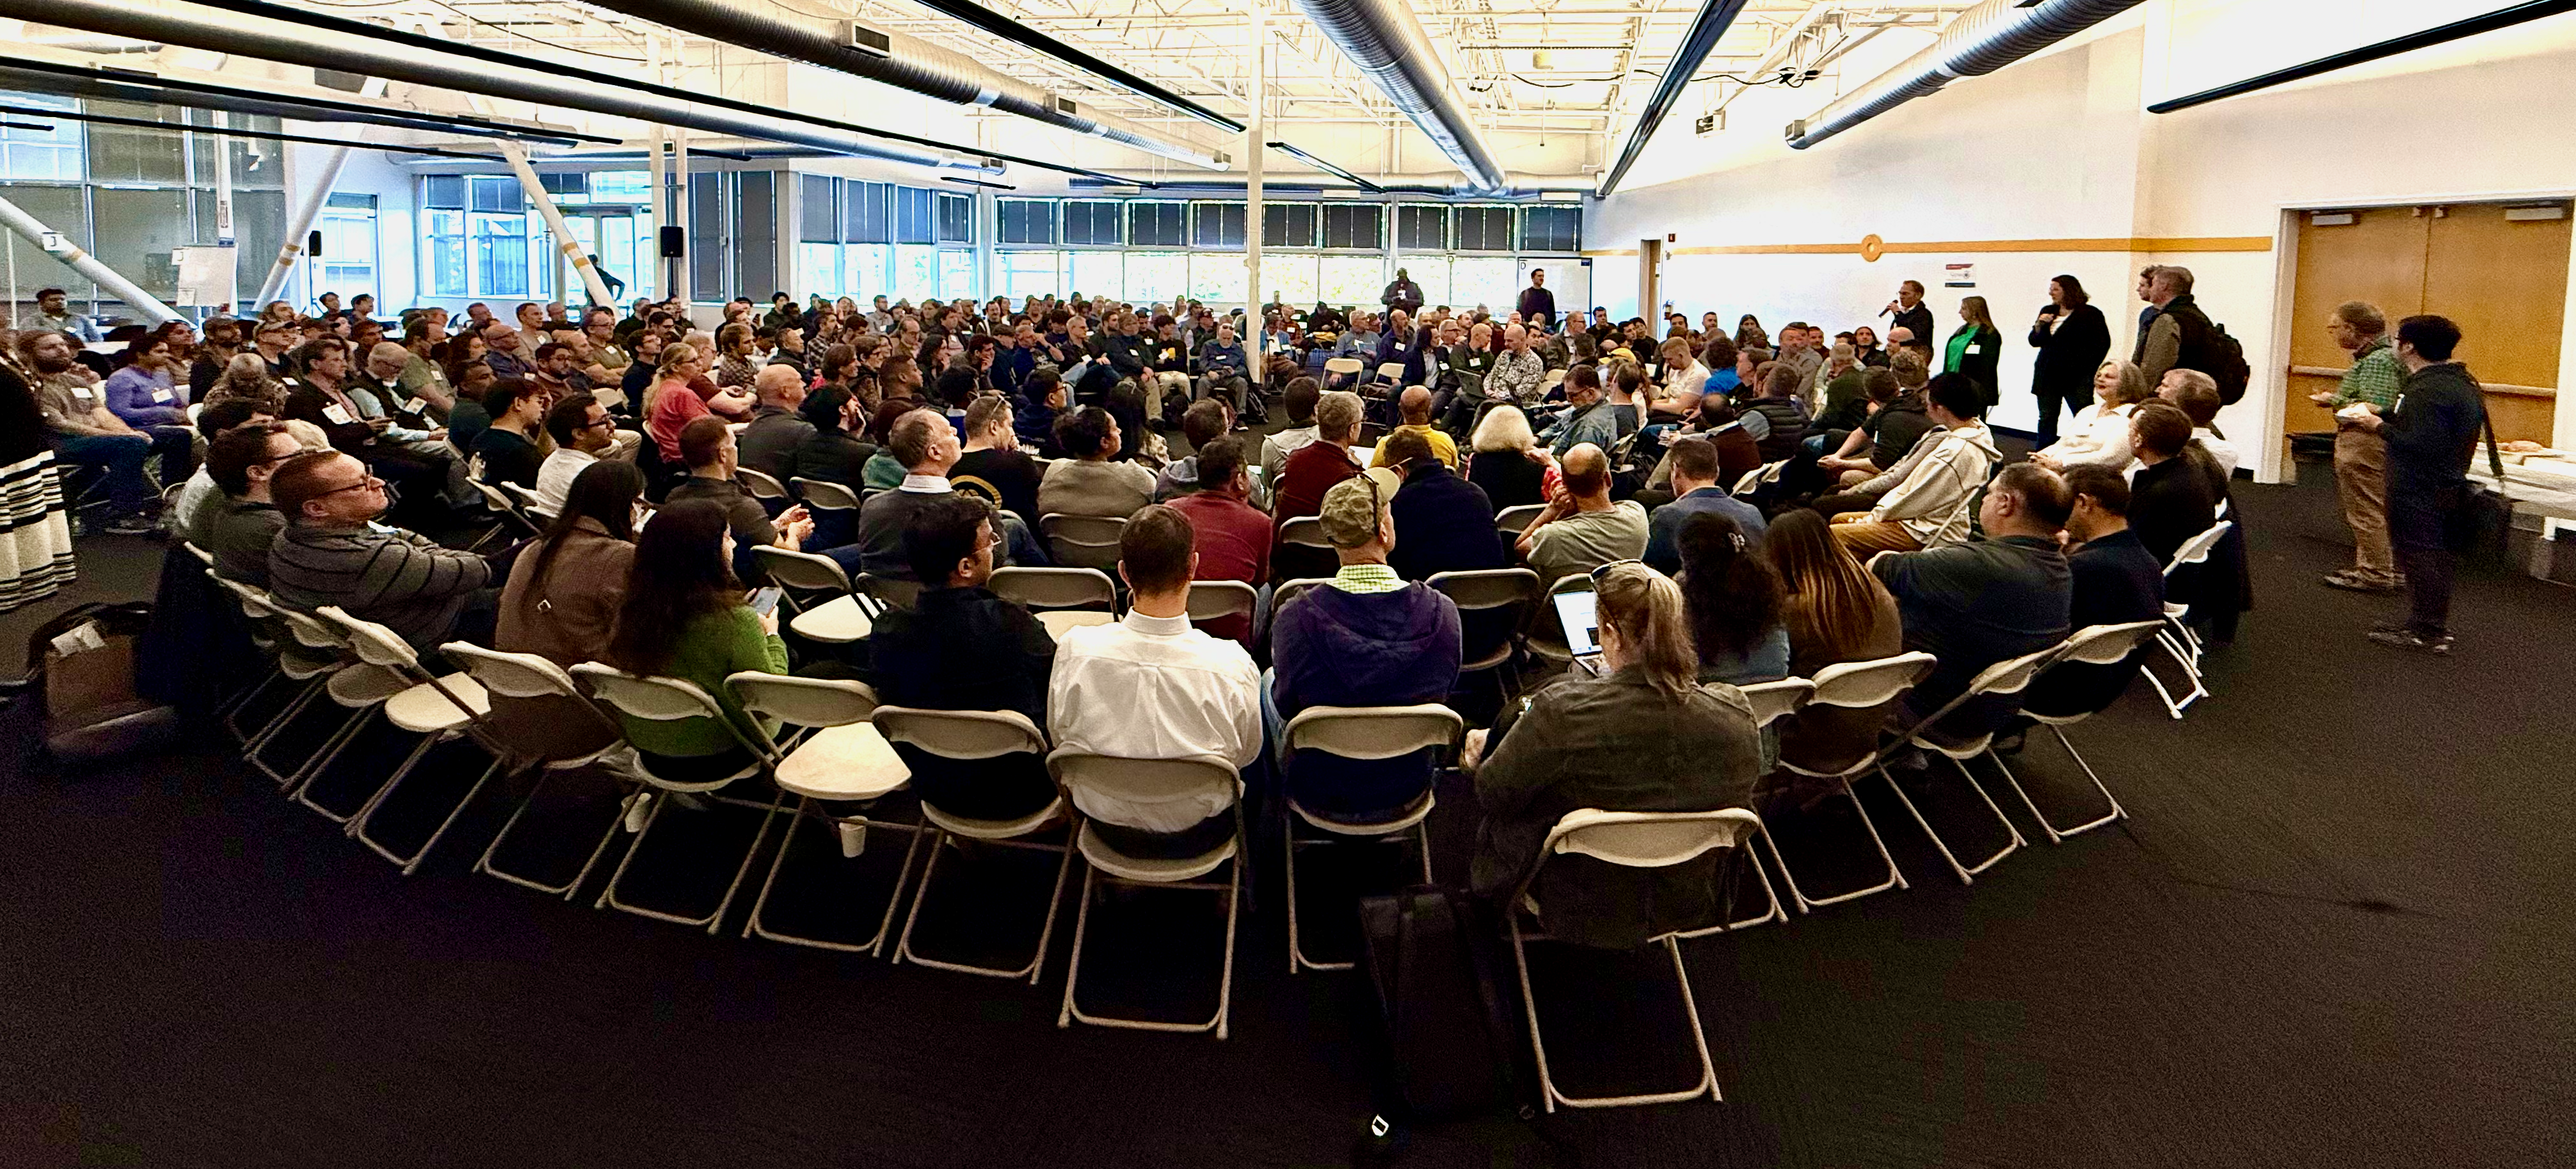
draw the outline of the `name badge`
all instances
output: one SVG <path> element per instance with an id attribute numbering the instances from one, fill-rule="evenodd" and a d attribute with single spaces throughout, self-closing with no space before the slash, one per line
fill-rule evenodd
<path id="1" fill-rule="evenodd" d="M 167 388 L 156 388 L 152 395 L 152 399 L 157 402 L 169 402 L 173 400 L 173 391 Z"/>
<path id="2" fill-rule="evenodd" d="M 355 420 L 345 408 L 336 403 L 330 403 L 325 406 L 323 411 L 327 419 L 336 425 L 346 425 L 353 424 Z"/>
<path id="3" fill-rule="evenodd" d="M 1982 344 L 1972 344 L 1964 349 L 1964 355 L 1979 355 L 1982 351 Z"/>
<path id="4" fill-rule="evenodd" d="M 405 413 L 418 414 L 422 412 L 422 402 L 415 398 L 405 398 L 399 404 L 398 410 Z"/>
<path id="5" fill-rule="evenodd" d="M 95 400 L 94 392 L 86 386 L 74 386 L 70 392 L 74 398 L 81 401 L 91 401 Z"/>

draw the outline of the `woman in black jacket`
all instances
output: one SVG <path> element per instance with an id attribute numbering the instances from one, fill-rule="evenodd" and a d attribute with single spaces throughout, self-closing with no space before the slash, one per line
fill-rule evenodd
<path id="1" fill-rule="evenodd" d="M 1959 310 L 1962 323 L 1947 341 L 1943 371 L 1966 374 L 1980 389 L 1985 407 L 1991 410 L 1999 399 L 1997 366 L 2001 342 L 2000 331 L 1993 325 L 1985 298 L 1973 295 L 1962 298 Z"/>
<path id="2" fill-rule="evenodd" d="M 2049 283 L 2050 304 L 2041 310 L 2026 340 L 2037 352 L 2032 386 L 2039 405 L 2038 441 L 2041 447 L 2057 441 L 2060 414 L 2080 410 L 2091 401 L 2093 375 L 2102 363 L 2111 344 L 2106 320 L 2099 309 L 2089 304 L 2089 296 L 2075 276 L 2059 275 Z"/>

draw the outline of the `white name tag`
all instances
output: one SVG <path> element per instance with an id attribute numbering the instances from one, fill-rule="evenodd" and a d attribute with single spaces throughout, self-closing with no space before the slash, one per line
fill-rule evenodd
<path id="1" fill-rule="evenodd" d="M 1964 349 L 1964 355 L 1979 355 L 1982 351 L 1982 345 L 1976 344 L 1972 344 Z"/>
<path id="2" fill-rule="evenodd" d="M 336 403 L 326 404 L 323 412 L 328 420 L 337 425 L 345 425 L 352 424 L 355 420 L 345 408 Z"/>
<path id="3" fill-rule="evenodd" d="M 167 388 L 155 388 L 152 397 L 155 402 L 169 402 L 173 400 L 173 391 Z"/>
<path id="4" fill-rule="evenodd" d="M 85 386 L 77 386 L 72 388 L 70 392 L 75 399 L 82 401 L 93 401 L 95 396 L 92 390 Z"/>

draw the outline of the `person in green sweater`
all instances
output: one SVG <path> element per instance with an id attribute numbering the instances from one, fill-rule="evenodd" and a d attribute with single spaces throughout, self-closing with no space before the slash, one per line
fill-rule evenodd
<path id="1" fill-rule="evenodd" d="M 746 602 L 746 594 L 731 570 L 733 547 L 725 508 L 711 501 L 691 500 L 664 507 L 639 533 L 626 592 L 604 659 L 629 673 L 675 678 L 693 683 L 713 696 L 739 728 L 775 732 L 775 726 L 746 714 L 724 685 L 725 677 L 740 671 L 788 673 L 788 657 L 774 613 L 756 613 Z M 656 721 L 619 714 L 628 739 L 655 774 L 673 779 L 720 778 L 751 762 L 748 753 L 726 728 L 702 719 Z"/>

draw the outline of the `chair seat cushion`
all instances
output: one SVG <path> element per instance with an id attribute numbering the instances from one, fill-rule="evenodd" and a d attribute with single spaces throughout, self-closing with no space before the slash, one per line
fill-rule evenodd
<path id="1" fill-rule="evenodd" d="M 844 595 L 795 616 L 788 622 L 789 628 L 800 636 L 813 641 L 831 644 L 842 644 L 866 639 L 872 632 L 872 623 L 853 595 Z"/>
<path id="2" fill-rule="evenodd" d="M 781 788 L 799 795 L 828 800 L 872 800 L 902 787 L 910 777 L 909 769 L 873 724 L 862 723 L 823 729 L 803 740 L 779 767 L 775 779 Z"/>

